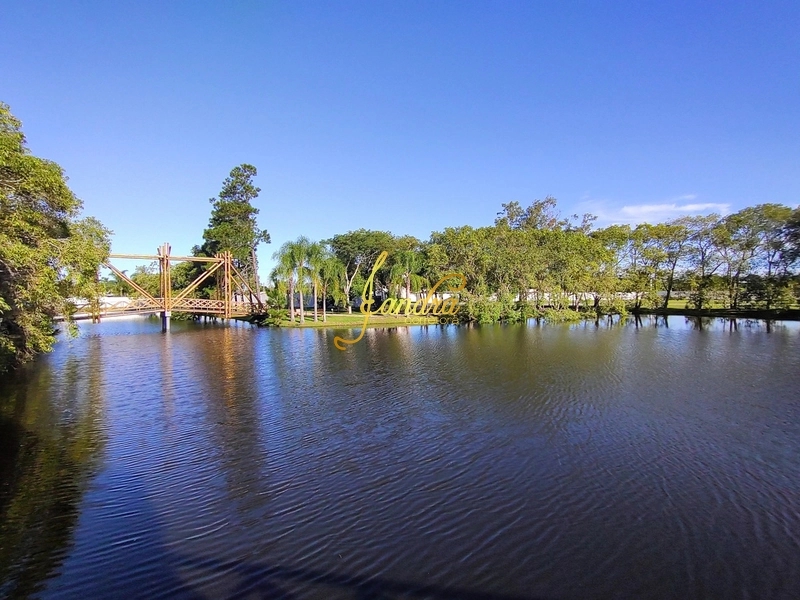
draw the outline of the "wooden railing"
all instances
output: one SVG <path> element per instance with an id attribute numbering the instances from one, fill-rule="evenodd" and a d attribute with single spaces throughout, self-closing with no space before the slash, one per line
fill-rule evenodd
<path id="1" fill-rule="evenodd" d="M 112 316 L 116 315 L 157 313 L 165 310 L 163 298 L 131 298 L 111 303 L 106 302 L 96 303 L 83 301 L 75 303 L 75 309 L 74 314 L 81 318 Z M 171 311 L 224 316 L 227 309 L 229 317 L 240 317 L 260 313 L 264 307 L 255 302 L 239 301 L 231 301 L 227 303 L 223 300 L 192 298 L 185 298 L 171 303 Z"/>

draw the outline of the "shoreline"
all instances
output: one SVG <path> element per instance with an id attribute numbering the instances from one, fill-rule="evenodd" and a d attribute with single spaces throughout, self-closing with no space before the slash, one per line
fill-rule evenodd
<path id="1" fill-rule="evenodd" d="M 630 311 L 631 315 L 678 316 L 738 319 L 748 319 L 770 321 L 776 320 L 793 321 L 800 321 L 800 309 L 736 309 L 716 308 L 708 309 L 666 308 L 651 309 L 641 308 L 635 311 Z"/>
<path id="2" fill-rule="evenodd" d="M 314 321 L 312 316 L 305 315 L 305 323 L 285 321 L 275 327 L 286 328 L 343 328 L 348 329 L 363 326 L 365 315 L 355 312 L 351 314 L 344 314 L 340 313 L 328 314 L 328 321 L 322 321 L 321 314 L 318 321 Z M 429 325 L 438 324 L 438 319 L 434 317 L 411 316 L 407 317 L 401 317 L 381 315 L 370 315 L 367 324 L 367 328 L 382 327 L 413 326 Z"/>
<path id="3" fill-rule="evenodd" d="M 645 316 L 654 316 L 658 317 L 679 316 L 699 318 L 744 319 L 767 321 L 800 321 L 800 309 L 745 310 L 741 309 L 705 309 L 701 310 L 680 308 L 656 309 L 641 308 L 629 311 L 626 316 L 636 317 Z M 364 322 L 364 316 L 354 312 L 353 314 L 329 313 L 327 322 L 322 322 L 321 315 L 319 321 L 314 322 L 312 317 L 306 316 L 304 323 L 286 321 L 274 327 L 299 329 L 304 328 L 334 328 L 349 329 L 362 327 Z M 379 315 L 371 315 L 366 328 L 387 327 L 401 327 L 439 324 L 437 317 L 428 317 L 426 321 L 421 322 L 422 317 L 402 317 Z M 593 313 L 585 313 L 583 320 L 590 320 L 599 318 Z M 606 318 L 610 315 L 601 315 L 600 318 Z M 450 322 L 446 324 L 467 324 Z"/>

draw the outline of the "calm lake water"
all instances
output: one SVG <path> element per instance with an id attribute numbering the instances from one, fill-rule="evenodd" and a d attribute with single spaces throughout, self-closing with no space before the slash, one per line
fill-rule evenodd
<path id="1" fill-rule="evenodd" d="M 669 323 L 550 325 L 376 329 L 346 352 L 333 347 L 334 332 L 173 323 L 173 332 L 162 335 L 157 321 L 131 320 L 81 326 L 81 337 L 65 342 L 0 386 L 0 597 L 87 598 L 430 598 L 434 599 L 591 598 L 800 598 L 800 326 L 712 323 L 699 330 L 683 317 L 671 317 Z"/>

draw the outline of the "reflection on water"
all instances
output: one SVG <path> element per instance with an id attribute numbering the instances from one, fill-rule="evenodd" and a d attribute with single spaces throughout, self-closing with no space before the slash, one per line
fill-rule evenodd
<path id="1" fill-rule="evenodd" d="M 113 594 L 140 597 L 386 598 L 464 598 L 753 597 L 800 597 L 800 406 L 800 328 L 794 323 L 707 321 L 671 317 L 555 326 L 422 327 L 368 330 L 363 341 L 343 352 L 332 345 L 338 331 L 254 329 L 248 326 L 175 323 L 171 334 L 161 335 L 157 322 L 130 320 L 83 326 L 81 338 L 63 342 L 0 389 L 0 596 L 89 597 Z"/>
<path id="2" fill-rule="evenodd" d="M 81 497 L 98 465 L 97 459 L 103 445 L 104 411 L 102 404 L 104 382 L 101 370 L 85 367 L 102 363 L 100 340 L 86 340 L 80 347 L 64 356 L 57 371 L 45 365 L 34 365 L 5 385 L 0 396 L 0 597 L 27 597 L 40 589 L 46 577 L 54 572 L 66 554 L 73 530 L 78 520 Z"/>

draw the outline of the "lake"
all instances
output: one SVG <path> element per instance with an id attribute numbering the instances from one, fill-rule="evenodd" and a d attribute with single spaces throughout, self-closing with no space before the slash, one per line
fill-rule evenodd
<path id="1" fill-rule="evenodd" d="M 157 320 L 136 319 L 81 325 L 80 337 L 68 340 L 0 384 L 0 597 L 85 598 L 114 596 L 153 598 L 430 598 L 434 599 L 667 598 L 799 598 L 800 594 L 800 330 L 797 323 L 709 322 L 702 327 L 682 316 L 624 324 L 437 326 L 368 330 L 364 339 L 344 352 L 333 347 L 333 330 L 275 329 L 174 322 L 170 334 L 162 334 Z"/>

